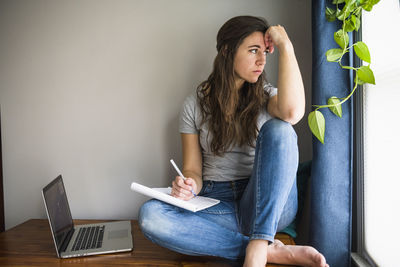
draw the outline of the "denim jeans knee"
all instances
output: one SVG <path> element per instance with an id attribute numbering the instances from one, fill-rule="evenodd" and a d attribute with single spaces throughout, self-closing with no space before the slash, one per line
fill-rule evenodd
<path id="1" fill-rule="evenodd" d="M 153 237 L 158 237 L 169 236 L 173 230 L 174 226 L 160 211 L 165 209 L 166 205 L 163 202 L 153 199 L 144 203 L 141 207 L 139 213 L 139 218 L 138 220 L 139 226 L 144 235 L 150 239 Z"/>
<path id="2" fill-rule="evenodd" d="M 276 138 L 279 140 L 284 141 L 285 138 L 296 138 L 297 141 L 297 135 L 292 125 L 288 122 L 278 119 L 274 118 L 265 122 L 261 128 L 258 137 L 258 139 L 263 138 Z"/>

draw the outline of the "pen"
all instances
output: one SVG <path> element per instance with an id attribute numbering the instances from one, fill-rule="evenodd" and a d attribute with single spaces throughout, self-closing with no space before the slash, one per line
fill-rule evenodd
<path id="1" fill-rule="evenodd" d="M 183 181 L 184 180 L 188 179 L 185 177 L 184 176 L 181 172 L 180 170 L 175 163 L 173 159 L 170 160 L 170 161 L 173 166 L 177 172 L 180 177 L 182 177 Z M 196 197 L 197 196 L 194 191 L 195 190 L 191 189 L 192 194 Z"/>

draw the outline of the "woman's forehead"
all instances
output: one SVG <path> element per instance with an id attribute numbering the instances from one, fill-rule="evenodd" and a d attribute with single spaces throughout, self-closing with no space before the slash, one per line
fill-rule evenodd
<path id="1" fill-rule="evenodd" d="M 255 45 L 259 46 L 262 48 L 267 48 L 265 47 L 264 34 L 261 32 L 254 32 L 245 38 L 242 43 L 241 46 L 245 46 L 247 47 Z"/>

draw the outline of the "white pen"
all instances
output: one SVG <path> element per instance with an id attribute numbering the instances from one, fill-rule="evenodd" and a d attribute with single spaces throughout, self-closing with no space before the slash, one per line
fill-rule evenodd
<path id="1" fill-rule="evenodd" d="M 170 161 L 173 166 L 177 172 L 180 177 L 182 177 L 183 181 L 184 180 L 188 179 L 185 177 L 184 176 L 181 172 L 179 168 L 177 166 L 173 160 L 172 158 Z M 197 196 L 194 191 L 195 190 L 191 189 L 192 194 L 195 196 Z"/>

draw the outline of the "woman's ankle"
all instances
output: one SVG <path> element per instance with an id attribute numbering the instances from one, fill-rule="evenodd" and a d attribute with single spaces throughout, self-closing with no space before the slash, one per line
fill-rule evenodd
<path id="1" fill-rule="evenodd" d="M 246 255 L 245 259 L 244 264 L 243 266 L 247 267 L 249 266 L 253 267 L 260 266 L 265 266 L 267 262 L 268 241 L 266 240 L 260 240 L 256 239 L 258 240 L 251 240 L 248 245 L 246 249 Z"/>

